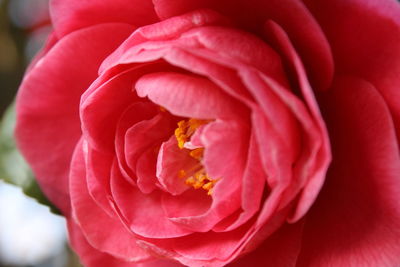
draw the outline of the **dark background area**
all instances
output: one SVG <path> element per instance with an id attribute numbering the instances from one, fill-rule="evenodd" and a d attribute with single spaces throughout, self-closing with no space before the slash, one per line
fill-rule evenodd
<path id="1" fill-rule="evenodd" d="M 0 13 L 0 87 L 0 114 L 3 114 L 4 110 L 11 102 L 15 95 L 26 65 L 26 60 L 24 54 L 24 49 L 27 37 L 27 31 L 12 24 L 10 21 L 8 14 L 8 1 L 0 1 L 1 6 Z"/>
<path id="2" fill-rule="evenodd" d="M 24 73 L 26 67 L 33 56 L 39 50 L 43 43 L 47 34 L 50 30 L 50 24 L 48 10 L 48 0 L 0 0 L 0 114 L 2 114 L 6 108 L 13 100 Z"/>

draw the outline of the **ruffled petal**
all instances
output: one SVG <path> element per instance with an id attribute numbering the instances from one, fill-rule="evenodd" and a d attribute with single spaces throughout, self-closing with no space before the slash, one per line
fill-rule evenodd
<path id="1" fill-rule="evenodd" d="M 116 267 L 184 267 L 179 263 L 171 260 L 154 258 L 141 262 L 136 263 L 134 262 L 124 261 L 114 257 L 109 254 L 100 252 L 100 251 L 92 247 L 87 241 L 83 235 L 78 225 L 74 221 L 70 219 L 68 222 L 68 226 L 69 240 L 71 244 L 73 249 L 79 254 L 81 262 L 87 267 L 109 266 Z"/>
<path id="2" fill-rule="evenodd" d="M 332 81 L 333 73 L 333 60 L 329 45 L 321 29 L 311 14 L 301 1 L 287 0 L 262 1 L 258 0 L 229 0 L 221 1 L 199 0 L 192 1 L 178 0 L 153 0 L 155 8 L 158 15 L 161 19 L 165 19 L 198 9 L 203 8 L 209 8 L 217 11 L 234 21 L 240 27 L 251 32 L 262 32 L 262 26 L 264 22 L 271 19 L 282 25 L 289 35 L 304 62 L 310 77 L 312 83 L 316 89 L 327 89 Z M 332 23 L 337 20 L 329 19 Z M 333 16 L 326 16 L 327 19 Z"/>
<path id="3" fill-rule="evenodd" d="M 300 109 L 302 106 L 295 107 L 295 101 L 289 99 L 285 96 L 287 106 L 291 108 L 294 114 L 301 122 L 301 126 L 307 134 L 303 138 L 302 143 L 302 155 L 299 157 L 297 166 L 294 167 L 294 171 L 299 173 L 299 180 L 292 182 L 291 190 L 287 191 L 286 195 L 291 197 L 297 194 L 295 187 L 299 188 L 304 187 L 299 198 L 298 205 L 296 209 L 289 219 L 291 221 L 295 221 L 305 214 L 316 198 L 324 181 L 326 172 L 331 159 L 330 147 L 329 143 L 328 134 L 312 89 L 308 80 L 308 76 L 301 60 L 291 42 L 288 36 L 279 25 L 272 21 L 268 21 L 265 25 L 269 37 L 274 40 L 275 45 L 280 51 L 283 57 L 285 57 L 289 67 L 292 71 L 299 87 L 299 92 L 302 98 L 307 105 L 308 112 L 311 116 L 307 118 L 307 111 Z"/>
<path id="4" fill-rule="evenodd" d="M 114 216 L 110 216 L 101 209 L 91 197 L 87 189 L 85 162 L 85 152 L 84 143 L 80 142 L 77 146 L 71 163 L 70 184 L 71 200 L 74 220 L 78 224 L 89 244 L 101 252 L 106 252 L 116 257 L 129 261 L 139 261 L 151 258 L 147 253 L 136 245 L 136 239 L 133 233 L 126 229 L 116 212 Z M 104 226 L 107 226 L 107 231 L 105 231 Z"/>
<path id="5" fill-rule="evenodd" d="M 176 73 L 153 73 L 144 76 L 139 79 L 135 86 L 137 92 L 140 97 L 147 97 L 153 102 L 165 108 L 173 114 L 177 116 L 200 119 L 210 119 L 231 117 L 235 113 L 235 101 L 226 95 L 214 84 L 210 81 L 204 78 Z"/>
<path id="6" fill-rule="evenodd" d="M 125 219 L 127 224 L 134 233 L 141 236 L 149 238 L 167 238 L 178 237 L 190 234 L 193 231 L 186 230 L 167 219 L 162 208 L 161 201 L 161 192 L 157 191 L 145 195 L 137 188 L 129 184 L 121 175 L 116 164 L 115 163 L 112 172 L 111 185 L 112 193 L 117 205 Z"/>
<path id="7" fill-rule="evenodd" d="M 135 173 L 137 160 L 141 153 L 145 151 L 148 146 L 154 144 L 156 141 L 150 138 L 142 132 L 137 136 L 137 131 L 132 135 L 127 135 L 129 130 L 133 128 L 137 128 L 141 125 L 145 124 L 146 126 L 150 121 L 153 126 L 157 124 L 157 119 L 155 117 L 159 112 L 154 104 L 147 102 L 138 102 L 128 106 L 121 115 L 116 123 L 116 130 L 115 137 L 111 136 L 109 141 L 113 141 L 115 144 L 115 151 L 119 166 L 122 173 L 127 180 L 136 180 Z M 128 165 L 128 160 L 135 163 L 131 166 Z"/>

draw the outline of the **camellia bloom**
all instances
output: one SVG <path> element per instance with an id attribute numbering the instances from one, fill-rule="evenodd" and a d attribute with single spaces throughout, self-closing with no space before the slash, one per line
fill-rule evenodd
<path id="1" fill-rule="evenodd" d="M 349 266 L 396 266 L 400 264 L 400 160 L 399 156 L 400 94 L 400 5 L 395 0 L 259 1 L 156 0 L 150 1 L 107 0 L 95 1 L 53 0 L 50 5 L 54 30 L 46 46 L 28 70 L 18 95 L 16 136 L 21 150 L 31 165 L 43 190 L 67 218 L 71 244 L 86 266 Z"/>

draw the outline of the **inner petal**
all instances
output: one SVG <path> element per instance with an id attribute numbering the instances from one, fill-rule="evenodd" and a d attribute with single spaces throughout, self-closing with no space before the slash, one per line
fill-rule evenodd
<path id="1" fill-rule="evenodd" d="M 170 139 L 162 144 L 158 155 L 157 164 L 157 178 L 163 189 L 173 195 L 178 195 L 190 188 L 185 184 L 185 180 L 180 176 L 180 171 L 194 168 L 198 164 L 197 160 L 189 156 L 187 151 L 183 150 L 178 147 L 178 143 L 175 136 L 171 136 Z"/>
<path id="2" fill-rule="evenodd" d="M 205 78 L 192 75 L 187 75 L 178 73 L 166 72 L 163 72 L 144 75 L 138 80 L 135 86 L 137 93 L 140 97 L 147 97 L 155 103 L 166 108 L 173 114 L 178 116 L 201 119 L 230 118 L 237 113 L 236 102 L 222 91 L 219 87 L 209 80 Z"/>

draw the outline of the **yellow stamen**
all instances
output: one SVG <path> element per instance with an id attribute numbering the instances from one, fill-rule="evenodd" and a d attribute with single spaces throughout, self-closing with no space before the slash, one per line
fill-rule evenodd
<path id="1" fill-rule="evenodd" d="M 213 188 L 217 181 L 209 177 L 207 173 L 204 172 L 204 170 L 200 170 L 193 175 L 186 179 L 185 182 L 188 186 L 192 186 L 195 189 L 199 189 L 201 188 L 207 191 L 208 195 L 211 195 L 212 193 Z"/>
<path id="2" fill-rule="evenodd" d="M 200 162 L 189 170 L 184 170 L 182 169 L 178 171 L 178 178 L 185 178 L 185 184 L 192 187 L 196 189 L 200 189 L 201 188 L 206 191 L 208 195 L 212 195 L 213 188 L 218 180 L 210 178 L 204 169 L 201 163 L 203 156 L 204 152 L 204 148 L 203 147 L 190 150 L 189 155 Z M 178 122 L 178 128 L 175 129 L 175 136 L 178 143 L 178 147 L 181 149 L 185 149 L 185 143 L 189 141 L 191 137 L 199 127 L 209 122 L 210 121 L 205 120 L 193 119 L 187 120 L 182 120 Z"/>
<path id="3" fill-rule="evenodd" d="M 209 122 L 205 120 L 193 119 L 189 119 L 188 121 L 186 120 L 182 120 L 178 122 L 178 128 L 176 128 L 175 132 L 175 136 L 178 142 L 178 144 L 179 148 L 183 149 L 184 145 L 201 125 L 208 123 Z"/>
<path id="4" fill-rule="evenodd" d="M 213 182 L 209 182 L 205 184 L 202 186 L 203 189 L 208 191 L 211 190 L 212 186 L 213 188 L 214 183 Z"/>
<path id="5" fill-rule="evenodd" d="M 194 158 L 198 160 L 201 160 L 203 156 L 204 148 L 197 148 L 195 149 L 191 151 L 190 151 L 189 155 Z"/>

